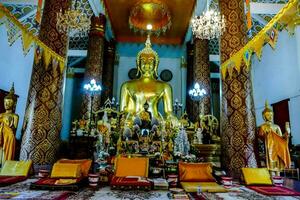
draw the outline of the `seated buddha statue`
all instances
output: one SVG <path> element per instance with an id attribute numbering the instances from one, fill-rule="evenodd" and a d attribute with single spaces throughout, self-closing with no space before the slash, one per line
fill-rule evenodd
<path id="1" fill-rule="evenodd" d="M 179 119 L 180 125 L 182 125 L 184 128 L 188 128 L 190 126 L 190 122 L 188 118 L 188 115 L 185 111 L 183 115 L 182 114 L 180 121 Z"/>
<path id="2" fill-rule="evenodd" d="M 270 107 L 269 106 L 267 101 L 266 100 L 265 107 L 265 108 L 262 113 L 265 122 L 259 126 L 258 130 L 258 134 L 260 138 L 264 140 L 265 145 L 266 159 L 267 168 L 271 170 L 278 171 L 282 170 L 285 168 L 290 168 L 291 161 L 288 144 L 289 138 L 289 128 L 287 128 L 287 129 L 284 135 L 283 135 L 279 126 L 273 123 L 273 113 Z"/>
<path id="3" fill-rule="evenodd" d="M 142 111 L 144 103 L 147 101 L 149 105 L 149 111 L 155 119 L 161 119 L 158 110 L 158 104 L 161 99 L 164 105 L 164 111 L 167 120 L 173 121 L 177 119 L 173 116 L 172 90 L 171 86 L 167 83 L 156 79 L 157 75 L 159 60 L 158 55 L 151 47 L 150 37 L 149 34 L 145 44 L 145 48 L 138 53 L 136 62 L 138 73 L 142 76 L 138 79 L 132 80 L 126 82 L 122 84 L 120 98 L 120 110 L 127 112 L 134 116 Z"/>
<path id="4" fill-rule="evenodd" d="M 14 158 L 16 141 L 15 140 L 15 134 L 17 127 L 19 119 L 18 115 L 14 113 L 14 109 L 16 105 L 16 97 L 14 94 L 14 86 L 12 86 L 9 93 L 4 99 L 4 107 L 6 111 L 5 112 L 0 114 L 0 151 L 1 155 L 0 158 L 1 158 L 0 163 L 4 163 L 1 161 L 9 160 L 13 160 Z"/>
<path id="5" fill-rule="evenodd" d="M 143 128 L 150 129 L 151 127 L 151 122 L 152 116 L 151 112 L 148 111 L 149 105 L 147 102 L 148 101 L 146 101 L 143 107 L 144 109 L 137 115 L 140 117 L 141 121 L 141 127 Z"/>

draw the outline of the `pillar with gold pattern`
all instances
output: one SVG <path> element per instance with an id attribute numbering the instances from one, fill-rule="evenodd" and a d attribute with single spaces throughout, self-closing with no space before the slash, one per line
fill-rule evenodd
<path id="1" fill-rule="evenodd" d="M 99 17 L 92 16 L 91 21 L 91 27 L 89 35 L 89 40 L 87 53 L 86 68 L 84 76 L 84 82 L 89 83 L 91 79 L 95 79 L 98 85 L 102 81 L 103 67 L 104 44 L 105 24 L 106 20 L 104 15 L 100 13 Z M 90 94 L 85 92 L 83 95 L 81 107 L 81 115 L 86 119 L 90 119 L 90 113 L 91 109 L 94 111 L 100 109 L 101 97 L 100 93 L 94 95 L 92 109 L 90 100 L 91 102 Z"/>
<path id="2" fill-rule="evenodd" d="M 240 73 L 234 71 L 231 77 L 222 77 L 222 103 L 221 120 L 222 154 L 222 163 L 232 176 L 239 178 L 240 176 L 240 171 L 242 167 L 256 167 L 257 165 L 255 154 L 255 129 L 256 125 L 255 121 L 254 104 L 253 100 L 251 74 L 243 65 Z M 225 0 L 220 0 L 220 7 L 221 13 L 225 16 L 226 24 L 226 30 L 221 37 L 220 50 L 221 48 L 221 61 L 222 63 L 228 59 L 232 55 L 243 47 L 246 43 L 246 29 L 244 19 L 244 0 L 233 0 L 229 1 Z"/>
<path id="3" fill-rule="evenodd" d="M 193 80 L 193 70 L 194 52 L 194 44 L 190 42 L 187 42 L 186 46 L 187 50 L 187 87 L 186 91 L 188 92 L 189 90 L 193 88 L 194 81 Z M 187 93 L 186 96 L 186 111 L 190 120 L 194 122 L 195 121 L 197 120 L 197 114 L 194 110 L 196 106 L 196 103 L 192 101 L 189 95 Z"/>
<path id="4" fill-rule="evenodd" d="M 197 112 L 193 111 L 199 115 L 206 115 L 211 113 L 210 96 L 211 91 L 210 84 L 210 77 L 209 56 L 209 44 L 208 40 L 198 39 L 194 39 L 194 49 L 193 74 L 194 72 L 193 79 L 195 85 L 196 81 L 200 86 L 200 88 L 205 90 L 206 91 L 206 95 L 202 97 L 200 101 L 197 105 Z"/>
<path id="5" fill-rule="evenodd" d="M 36 48 L 35 53 L 30 85 L 23 127 L 20 159 L 23 160 L 32 159 L 35 165 L 53 164 L 56 160 L 56 154 L 59 148 L 60 140 L 60 134 L 62 122 L 63 81 L 64 73 L 60 68 L 57 62 L 50 59 L 50 61 L 46 62 L 47 59 L 41 59 L 46 56 L 42 49 Z M 56 21 L 57 13 L 60 9 L 65 10 L 68 8 L 68 1 L 62 0 L 49 0 L 45 1 L 39 36 L 40 40 L 42 41 L 55 52 L 64 57 L 66 56 L 67 44 L 67 36 L 59 32 L 56 27 Z"/>
<path id="6" fill-rule="evenodd" d="M 101 101 L 104 102 L 109 98 L 110 99 L 112 98 L 113 88 L 114 71 L 115 55 L 115 44 L 116 44 L 114 40 L 110 40 L 112 41 L 107 42 L 105 46 L 103 71 L 103 75 L 104 74 L 106 75 L 102 77 L 102 81 L 103 89 L 101 96 Z"/>

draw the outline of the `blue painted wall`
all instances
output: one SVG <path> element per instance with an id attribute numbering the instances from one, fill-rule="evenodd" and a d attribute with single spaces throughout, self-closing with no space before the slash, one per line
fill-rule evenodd
<path id="1" fill-rule="evenodd" d="M 262 110 L 264 109 L 264 105 L 266 98 L 271 104 L 285 99 L 290 98 L 289 107 L 291 130 L 293 137 L 293 144 L 300 144 L 300 125 L 299 121 L 300 117 L 300 64 L 299 60 L 300 46 L 298 46 L 300 38 L 298 33 L 298 38 L 294 36 L 291 36 L 285 31 L 279 33 L 278 40 L 275 51 L 268 45 L 264 46 L 261 63 L 260 63 L 255 55 L 252 61 L 252 69 L 254 101 L 255 105 L 257 125 L 258 126 L 263 123 L 262 114 Z"/>
<path id="2" fill-rule="evenodd" d="M 18 139 L 21 137 L 21 129 L 23 125 L 23 122 L 28 93 L 29 85 L 31 77 L 34 52 L 32 48 L 25 58 L 23 54 L 22 47 L 22 42 L 20 38 L 11 46 L 8 45 L 6 29 L 4 25 L 0 27 L 0 84 L 0 88 L 8 91 L 14 81 L 15 86 L 15 93 L 19 96 L 16 111 L 20 118 L 16 135 Z"/>
<path id="3" fill-rule="evenodd" d="M 160 58 L 179 58 L 182 56 L 186 57 L 186 45 L 161 45 L 153 44 L 152 47 L 158 54 Z M 125 57 L 136 57 L 137 53 L 145 47 L 145 44 L 143 43 L 118 43 L 117 46 L 117 52 L 120 56 Z"/>

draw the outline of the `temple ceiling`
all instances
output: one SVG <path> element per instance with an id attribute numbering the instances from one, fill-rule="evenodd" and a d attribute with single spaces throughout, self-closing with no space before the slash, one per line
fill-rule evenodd
<path id="1" fill-rule="evenodd" d="M 153 43 L 166 44 L 182 44 L 184 40 L 193 12 L 196 1 L 194 0 L 177 1 L 159 0 L 141 0 L 143 1 L 135 0 L 128 1 L 120 0 L 103 0 L 103 2 L 112 25 L 112 28 L 117 41 L 122 42 L 141 42 L 145 41 L 145 34 L 142 36 L 138 30 L 135 34 L 134 32 L 135 30 L 130 29 L 129 24 L 129 17 L 132 12 L 136 12 L 135 24 L 141 26 L 145 26 L 149 23 L 152 23 L 154 29 L 155 24 L 164 24 L 166 20 L 162 12 L 157 6 L 159 1 L 169 11 L 171 23 L 170 29 L 165 32 L 165 34 L 161 33 L 159 37 L 152 37 Z M 141 2 L 145 3 L 135 10 L 133 9 Z M 153 16 L 153 13 L 157 13 L 157 15 Z M 139 13 L 138 11 L 143 11 Z M 140 13 L 145 13 L 141 15 Z"/>
<path id="2" fill-rule="evenodd" d="M 108 17 L 108 28 L 111 33 L 112 37 L 116 38 L 118 42 L 143 42 L 145 37 L 138 32 L 134 33 L 133 29 L 130 29 L 128 19 L 133 6 L 139 1 L 151 1 L 156 2 L 159 0 L 132 0 L 128 1 L 122 0 L 81 0 L 80 10 L 90 16 L 96 13 L 105 12 Z M 197 14 L 202 14 L 199 10 L 199 5 L 202 4 L 202 11 L 206 0 L 169 1 L 167 0 L 161 0 L 166 6 L 169 9 L 171 18 L 171 27 L 165 34 L 161 33 L 159 37 L 152 37 L 153 43 L 166 44 L 181 44 L 185 41 L 189 40 L 191 36 L 190 29 L 188 28 L 191 16 Z M 33 34 L 37 35 L 39 30 L 39 24 L 35 22 L 35 18 L 37 7 L 37 0 L 0 0 L 0 2 L 10 10 L 20 22 L 30 30 Z M 252 28 L 248 35 L 249 40 L 255 36 L 275 15 L 276 6 L 281 5 L 288 2 L 288 0 L 251 0 L 251 3 L 258 4 L 263 7 L 266 7 L 265 11 L 256 12 L 255 10 L 251 10 L 252 22 Z M 76 50 L 87 50 L 88 38 L 70 37 L 69 49 Z M 209 44 L 209 48 L 210 54 L 219 55 L 219 44 L 218 40 L 211 40 Z M 218 0 L 211 0 L 210 9 L 218 9 Z M 76 61 L 75 57 L 72 61 Z"/>

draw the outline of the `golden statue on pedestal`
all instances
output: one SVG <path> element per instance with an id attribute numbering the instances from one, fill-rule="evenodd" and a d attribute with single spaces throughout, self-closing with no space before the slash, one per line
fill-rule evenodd
<path id="1" fill-rule="evenodd" d="M 14 94 L 14 85 L 12 85 L 12 89 L 11 87 L 9 94 L 4 98 L 4 106 L 6 111 L 5 112 L 0 114 L 0 154 L 1 152 L 0 159 L 1 157 L 0 163 L 2 163 L 6 160 L 12 160 L 14 159 L 15 149 L 15 134 L 18 124 L 19 116 L 16 114 L 14 112 L 17 100 L 15 95 Z"/>
<path id="2" fill-rule="evenodd" d="M 264 139 L 265 144 L 266 156 L 266 160 L 267 168 L 271 170 L 278 171 L 282 170 L 285 168 L 290 168 L 291 160 L 288 146 L 289 136 L 289 126 L 287 129 L 284 135 L 283 136 L 279 126 L 273 123 L 273 113 L 270 107 L 269 106 L 267 101 L 266 100 L 265 107 L 265 108 L 262 113 L 264 121 L 266 121 L 261 125 L 259 126 L 258 131 L 258 135 L 263 139 Z"/>
<path id="3" fill-rule="evenodd" d="M 139 79 L 128 81 L 124 83 L 121 88 L 121 95 L 120 110 L 128 113 L 134 116 L 138 114 L 143 111 L 143 106 L 147 100 L 149 106 L 149 110 L 154 118 L 161 119 L 158 110 L 158 104 L 160 99 L 164 100 L 163 101 L 165 115 L 167 120 L 172 120 L 175 118 L 173 114 L 172 90 L 171 86 L 167 83 L 157 80 L 156 81 L 157 74 L 157 70 L 159 62 L 158 54 L 151 48 L 150 36 L 148 35 L 145 45 L 145 48 L 138 53 L 136 62 L 138 71 L 141 75 Z"/>

